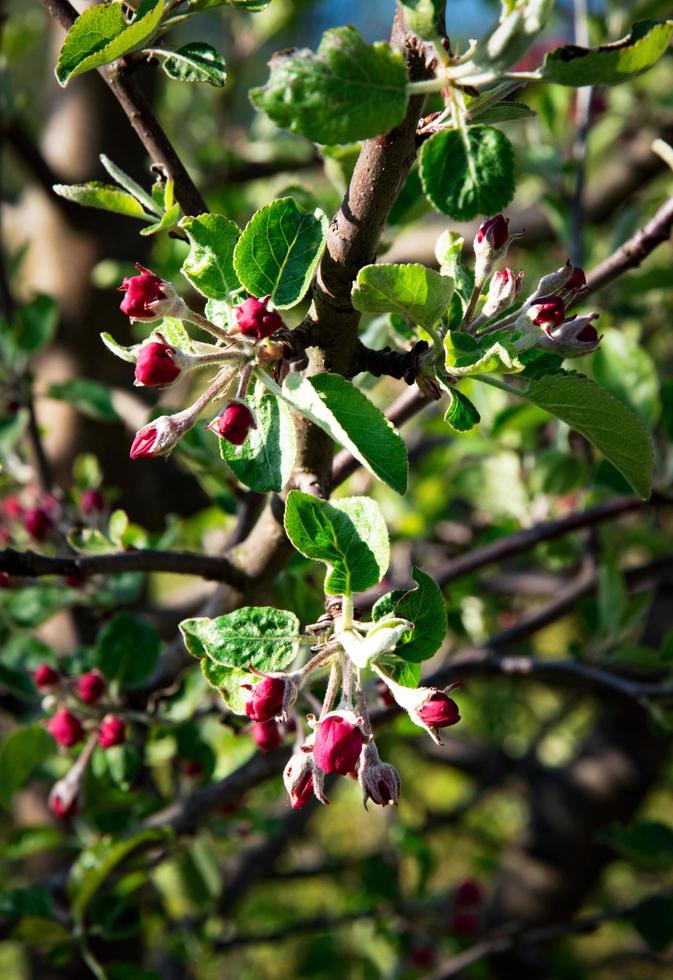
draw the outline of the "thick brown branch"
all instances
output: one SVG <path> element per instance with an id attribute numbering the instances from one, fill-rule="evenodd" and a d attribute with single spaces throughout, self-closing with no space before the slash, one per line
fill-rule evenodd
<path id="1" fill-rule="evenodd" d="M 175 185 L 175 196 L 186 214 L 195 215 L 208 211 L 207 206 L 164 131 L 158 122 L 152 108 L 139 87 L 135 78 L 130 74 L 127 62 L 122 58 L 110 65 L 99 69 L 100 74 L 117 99 L 152 160 L 163 167 L 167 175 L 173 178 Z M 64 29 L 69 30 L 79 14 L 68 0 L 42 0 L 45 7 Z"/>

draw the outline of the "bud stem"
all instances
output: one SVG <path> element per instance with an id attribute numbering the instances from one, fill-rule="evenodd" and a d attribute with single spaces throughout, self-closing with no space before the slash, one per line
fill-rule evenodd
<path id="1" fill-rule="evenodd" d="M 188 307 L 185 317 L 190 323 L 195 324 L 219 339 L 230 343 L 230 338 L 227 333 L 227 331 L 213 323 L 205 317 Z"/>

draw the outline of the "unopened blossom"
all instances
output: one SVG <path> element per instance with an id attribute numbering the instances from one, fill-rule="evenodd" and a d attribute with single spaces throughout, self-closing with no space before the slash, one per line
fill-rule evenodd
<path id="1" fill-rule="evenodd" d="M 474 239 L 473 246 L 475 258 L 475 282 L 480 286 L 486 281 L 498 259 L 505 255 L 512 239 L 509 232 L 509 221 L 501 213 L 482 222 Z"/>
<path id="2" fill-rule="evenodd" d="M 187 307 L 177 293 L 172 284 L 162 279 L 136 262 L 137 275 L 125 278 L 118 290 L 124 292 L 125 296 L 120 305 L 120 309 L 133 320 L 151 321 L 168 316 L 182 317 L 188 312 Z"/>
<path id="3" fill-rule="evenodd" d="M 380 806 L 396 804 L 399 798 L 400 790 L 400 778 L 396 769 L 391 765 L 381 761 L 377 748 L 372 740 L 363 746 L 358 771 L 358 777 L 363 793 L 363 801 L 366 809 L 368 800 Z"/>
<path id="4" fill-rule="evenodd" d="M 354 772 L 364 743 L 364 737 L 360 724 L 360 719 L 349 709 L 340 709 L 326 713 L 319 721 L 315 731 L 313 754 L 316 765 L 325 773 L 344 775 Z"/>
<path id="5" fill-rule="evenodd" d="M 424 728 L 436 743 L 440 745 L 439 729 L 453 725 L 460 721 L 459 705 L 446 693 L 459 685 L 453 685 L 444 691 L 434 688 L 425 687 L 411 688 L 399 684 L 378 667 L 374 668 L 388 687 L 398 705 L 408 712 L 410 719 L 418 726 Z"/>
<path id="6" fill-rule="evenodd" d="M 576 357 L 591 353 L 596 349 L 600 341 L 600 337 L 592 322 L 600 317 L 598 313 L 594 312 L 567 320 L 554 330 L 542 333 L 536 341 L 536 348 L 542 350 L 556 353 L 564 357 Z"/>
<path id="7" fill-rule="evenodd" d="M 47 729 L 57 743 L 64 748 L 68 748 L 80 742 L 84 736 L 84 730 L 81 721 L 67 709 L 63 708 L 56 712 L 47 725 Z"/>
<path id="8" fill-rule="evenodd" d="M 190 408 L 170 416 L 161 416 L 139 429 L 133 441 L 130 451 L 130 458 L 135 459 L 143 456 L 154 457 L 169 454 L 183 434 L 192 428 L 196 420 L 196 413 Z"/>
<path id="9" fill-rule="evenodd" d="M 508 267 L 502 270 L 496 271 L 490 281 L 488 294 L 479 318 L 488 319 L 513 305 L 519 295 L 524 274 L 522 271 L 516 274 Z"/>
<path id="10" fill-rule="evenodd" d="M 77 814 L 79 806 L 79 797 L 76 789 L 72 788 L 66 780 L 60 780 L 53 786 L 48 798 L 48 805 L 53 814 L 60 820 L 69 820 Z"/>
<path id="11" fill-rule="evenodd" d="M 79 698 L 85 703 L 89 705 L 94 705 L 99 701 L 105 692 L 106 688 L 106 683 L 101 674 L 96 671 L 90 671 L 80 676 L 77 682 L 77 693 Z"/>
<path id="12" fill-rule="evenodd" d="M 314 795 L 315 786 L 314 781 L 313 763 L 310 753 L 299 750 L 293 754 L 285 767 L 283 774 L 283 781 L 293 809 L 303 809 Z"/>
<path id="13" fill-rule="evenodd" d="M 45 540 L 53 526 L 53 520 L 46 508 L 41 506 L 38 506 L 25 509 L 22 517 L 24 529 L 34 540 L 39 541 Z"/>
<path id="14" fill-rule="evenodd" d="M 562 299 L 557 296 L 543 296 L 533 301 L 528 307 L 525 312 L 527 319 L 547 332 L 558 326 L 564 321 L 566 316 L 565 305 Z"/>
<path id="15" fill-rule="evenodd" d="M 260 752 L 267 754 L 273 751 L 281 745 L 283 740 L 283 736 L 279 726 L 276 721 L 272 720 L 257 722 L 252 726 L 251 732 L 253 740 Z"/>
<path id="16" fill-rule="evenodd" d="M 38 690 L 42 692 L 46 692 L 50 690 L 58 684 L 60 680 L 60 676 L 58 672 L 48 664 L 40 664 L 36 669 L 33 676 L 35 684 Z"/>
<path id="17" fill-rule="evenodd" d="M 284 326 L 283 320 L 277 312 L 269 310 L 268 306 L 270 297 L 259 298 L 250 297 L 234 309 L 236 321 L 239 331 L 246 336 L 261 339 L 266 338 Z"/>
<path id="18" fill-rule="evenodd" d="M 248 717 L 255 722 L 261 722 L 270 720 L 283 714 L 286 707 L 286 694 L 288 686 L 293 684 L 286 676 L 270 676 L 265 677 L 258 683 L 250 687 L 251 696 L 245 705 L 245 710 Z"/>
<path id="19" fill-rule="evenodd" d="M 224 409 L 207 427 L 213 431 L 221 437 L 234 445 L 242 445 L 245 441 L 250 430 L 257 427 L 254 416 L 246 404 L 239 400 L 232 400 Z"/>
<path id="20" fill-rule="evenodd" d="M 151 341 L 142 345 L 138 352 L 135 368 L 135 385 L 156 388 L 168 387 L 178 380 L 182 371 L 180 353 L 175 347 L 158 341 Z"/>
<path id="21" fill-rule="evenodd" d="M 90 488 L 83 491 L 80 500 L 80 507 L 83 514 L 89 516 L 95 515 L 101 512 L 105 509 L 105 498 L 99 490 L 94 488 Z"/>
<path id="22" fill-rule="evenodd" d="M 106 749 L 116 746 L 123 745 L 126 739 L 124 722 L 117 716 L 110 714 L 105 716 L 100 725 L 98 735 L 98 743 L 101 748 Z"/>

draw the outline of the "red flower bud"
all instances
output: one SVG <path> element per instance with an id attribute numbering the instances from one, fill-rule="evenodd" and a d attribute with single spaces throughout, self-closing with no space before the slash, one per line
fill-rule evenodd
<path id="1" fill-rule="evenodd" d="M 94 705 L 100 700 L 106 689 L 106 683 L 103 677 L 96 671 L 92 671 L 84 674 L 78 679 L 77 686 L 77 692 L 80 699 L 85 703 L 89 705 Z"/>
<path id="2" fill-rule="evenodd" d="M 509 222 L 501 213 L 492 218 L 488 219 L 483 222 L 478 230 L 475 240 L 477 244 L 482 245 L 485 241 L 489 247 L 495 251 L 499 251 L 504 248 L 508 241 L 509 237 Z"/>
<path id="3" fill-rule="evenodd" d="M 255 420 L 251 410 L 241 401 L 232 401 L 210 426 L 222 437 L 234 445 L 242 445 L 245 441 L 251 428 L 256 428 Z"/>
<path id="4" fill-rule="evenodd" d="M 279 313 L 269 311 L 268 306 L 269 297 L 258 299 L 250 296 L 246 301 L 235 308 L 236 321 L 240 332 L 247 336 L 264 339 L 285 325 Z"/>
<path id="5" fill-rule="evenodd" d="M 451 917 L 451 930 L 454 935 L 463 938 L 472 938 L 479 934 L 480 928 L 480 924 L 479 917 L 472 912 L 456 910 Z"/>
<path id="6" fill-rule="evenodd" d="M 82 513 L 86 515 L 94 515 L 103 511 L 105 507 L 105 499 L 99 490 L 90 488 L 83 491 L 81 497 L 80 505 Z"/>
<path id="7" fill-rule="evenodd" d="M 418 711 L 418 715 L 423 724 L 431 728 L 441 728 L 453 725 L 460 721 L 459 708 L 455 701 L 439 690 L 434 690 Z"/>
<path id="8" fill-rule="evenodd" d="M 164 281 L 154 274 L 137 263 L 136 268 L 141 274 L 130 277 L 125 277 L 122 284 L 118 289 L 126 294 L 120 305 L 121 312 L 134 319 L 154 320 L 158 318 L 158 314 L 148 304 L 165 299 L 165 295 L 163 291 Z"/>
<path id="9" fill-rule="evenodd" d="M 138 354 L 135 369 L 135 380 L 137 385 L 158 388 L 169 386 L 177 379 L 181 372 L 181 368 L 175 361 L 176 349 L 170 346 L 159 342 L 154 341 L 142 345 Z"/>
<path id="10" fill-rule="evenodd" d="M 80 720 L 66 709 L 60 709 L 51 719 L 47 727 L 47 729 L 59 745 L 63 747 L 70 747 L 81 741 L 84 736 L 84 730 Z"/>
<path id="11" fill-rule="evenodd" d="M 583 288 L 586 284 L 586 276 L 583 269 L 579 267 L 574 267 L 570 276 L 565 285 L 566 289 L 577 290 Z"/>
<path id="12" fill-rule="evenodd" d="M 313 755 L 316 763 L 323 772 L 346 775 L 354 771 L 364 742 L 364 737 L 359 725 L 359 721 L 352 711 L 339 710 L 327 713 L 319 723 L 316 730 Z"/>
<path id="13" fill-rule="evenodd" d="M 185 760 L 182 766 L 182 769 L 185 775 L 191 778 L 202 778 L 204 771 L 202 764 L 197 760 L 191 759 L 189 760 Z"/>
<path id="14" fill-rule="evenodd" d="M 124 722 L 117 716 L 111 714 L 105 716 L 100 725 L 98 736 L 98 743 L 101 748 L 105 749 L 124 744 L 126 739 Z"/>
<path id="15" fill-rule="evenodd" d="M 57 792 L 51 792 L 48 803 L 52 812 L 58 819 L 65 820 L 71 819 L 78 813 L 79 799 L 76 794 L 71 800 L 67 801 Z"/>
<path id="16" fill-rule="evenodd" d="M 594 344 L 598 342 L 599 336 L 595 328 L 590 323 L 586 323 L 582 328 L 575 338 L 583 343 Z"/>
<path id="17" fill-rule="evenodd" d="M 47 664 L 41 664 L 36 669 L 34 673 L 34 682 L 39 691 L 46 691 L 59 684 L 60 676 L 56 670 Z"/>
<path id="18" fill-rule="evenodd" d="M 252 688 L 252 696 L 245 706 L 245 710 L 248 717 L 255 722 L 262 722 L 271 720 L 282 713 L 286 684 L 285 677 L 266 677 Z"/>
<path id="19" fill-rule="evenodd" d="M 537 325 L 547 329 L 559 326 L 566 317 L 565 306 L 561 298 L 548 296 L 539 298 L 532 303 L 528 311 L 528 316 Z"/>
<path id="20" fill-rule="evenodd" d="M 132 459 L 144 456 L 153 456 L 152 450 L 157 440 L 157 429 L 150 425 L 139 430 L 134 439 L 129 454 Z"/>
<path id="21" fill-rule="evenodd" d="M 292 809 L 303 809 L 310 801 L 314 794 L 314 785 L 312 772 L 309 768 L 302 773 L 296 785 L 293 789 L 290 797 L 290 801 Z"/>
<path id="22" fill-rule="evenodd" d="M 16 496 L 9 496 L 3 499 L 1 507 L 2 509 L 2 514 L 9 520 L 19 519 L 23 513 L 23 508 L 19 500 Z"/>
<path id="23" fill-rule="evenodd" d="M 481 884 L 473 879 L 468 878 L 462 881 L 455 889 L 454 898 L 456 904 L 462 907 L 477 907 L 483 904 L 484 894 Z"/>
<path id="24" fill-rule="evenodd" d="M 255 743 L 259 750 L 263 753 L 270 753 L 281 745 L 283 738 L 279 727 L 273 719 L 255 723 L 252 728 L 252 736 Z"/>
<path id="25" fill-rule="evenodd" d="M 26 510 L 23 514 L 23 525 L 28 534 L 37 541 L 43 541 L 47 536 L 53 525 L 53 521 L 45 509 L 41 507 L 33 507 Z"/>

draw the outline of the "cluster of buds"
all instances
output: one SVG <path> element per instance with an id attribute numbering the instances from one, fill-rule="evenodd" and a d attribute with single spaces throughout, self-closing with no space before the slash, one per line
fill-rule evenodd
<path id="1" fill-rule="evenodd" d="M 96 745 L 104 750 L 123 745 L 126 740 L 126 727 L 124 721 L 116 714 L 101 710 L 107 690 L 106 682 L 100 673 L 94 670 L 84 673 L 77 678 L 66 677 L 49 664 L 40 664 L 34 672 L 33 677 L 36 688 L 44 696 L 43 709 L 53 712 L 46 726 L 47 730 L 62 749 L 67 750 L 87 740 L 86 744 L 68 774 L 56 783 L 49 796 L 49 805 L 55 815 L 62 819 L 70 818 L 77 813 L 79 802 L 79 790 L 82 779 Z"/>
<path id="2" fill-rule="evenodd" d="M 82 489 L 73 489 L 67 497 L 55 492 L 37 494 L 26 491 L 6 495 L 0 501 L 0 546 L 9 545 L 28 546 L 57 540 L 57 535 L 66 535 L 71 528 L 76 526 L 96 524 L 108 506 L 104 496 L 95 486 Z"/>
<path id="3" fill-rule="evenodd" d="M 212 365 L 218 367 L 218 374 L 213 383 L 193 405 L 173 415 L 159 417 L 141 428 L 135 436 L 130 451 L 131 458 L 164 456 L 171 452 L 181 437 L 195 425 L 202 411 L 216 398 L 227 398 L 225 406 L 206 427 L 237 447 L 242 445 L 256 425 L 254 414 L 245 401 L 245 396 L 256 362 L 274 360 L 283 350 L 267 340 L 284 326 L 281 316 L 270 307 L 270 296 L 259 298 L 251 296 L 232 309 L 230 325 L 224 329 L 188 307 L 171 284 L 137 264 L 138 275 L 125 278 L 120 288 L 125 294 L 120 309 L 134 321 L 153 321 L 165 317 L 174 317 L 195 325 L 216 337 L 216 343 L 206 344 L 193 341 L 191 351 L 185 351 L 168 342 L 162 333 L 156 330 L 148 340 L 127 350 L 123 356 L 135 362 L 135 385 L 160 389 L 175 385 L 190 371 Z"/>

